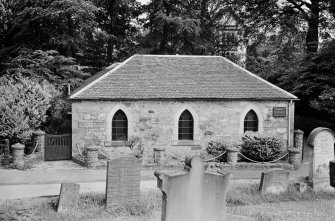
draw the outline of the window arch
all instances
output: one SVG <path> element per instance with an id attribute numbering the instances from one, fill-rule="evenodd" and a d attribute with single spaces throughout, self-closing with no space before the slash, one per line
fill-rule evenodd
<path id="1" fill-rule="evenodd" d="M 123 111 L 119 109 L 114 115 L 112 121 L 112 141 L 120 141 L 127 140 L 128 134 L 128 120 L 126 115 Z"/>
<path id="2" fill-rule="evenodd" d="M 258 119 L 257 115 L 254 110 L 250 110 L 246 115 L 244 119 L 244 132 L 248 131 L 252 131 L 257 132 L 258 130 Z"/>
<path id="3" fill-rule="evenodd" d="M 187 110 L 183 111 L 179 118 L 178 125 L 178 140 L 193 140 L 194 135 L 193 130 L 194 132 L 194 122 L 192 114 Z"/>

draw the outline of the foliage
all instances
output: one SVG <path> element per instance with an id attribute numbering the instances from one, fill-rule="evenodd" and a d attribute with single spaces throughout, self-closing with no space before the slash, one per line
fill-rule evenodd
<path id="1" fill-rule="evenodd" d="M 107 34 L 105 39 L 104 39 L 107 46 L 107 56 L 106 61 L 109 63 L 114 63 L 112 62 L 123 60 L 131 55 L 136 45 L 136 38 L 140 31 L 140 27 L 138 26 L 141 22 L 139 18 L 141 11 L 140 3 L 135 0 L 93 0 L 93 3 L 100 9 L 97 14 L 97 18 L 98 26 L 103 32 Z"/>
<path id="2" fill-rule="evenodd" d="M 224 141 L 220 140 L 211 140 L 213 141 L 209 141 L 207 144 L 206 150 L 207 154 L 211 155 L 215 157 L 220 155 L 228 148 L 228 144 Z M 222 156 L 217 159 L 217 160 L 221 161 L 225 161 L 225 156 Z"/>
<path id="3" fill-rule="evenodd" d="M 13 14 L 13 20 L 7 37 L 7 46 L 9 47 L 13 46 L 16 48 L 23 46 L 33 49 L 56 50 L 66 56 L 74 56 L 79 52 L 81 52 L 81 46 L 84 41 L 85 33 L 92 31 L 95 25 L 95 13 L 97 12 L 97 8 L 89 1 L 85 0 L 78 0 L 74 1 L 70 0 L 41 0 L 33 1 L 30 0 L 26 1 L 15 1 L 12 6 Z"/>
<path id="4" fill-rule="evenodd" d="M 133 156 L 137 158 L 138 159 L 142 159 L 144 151 L 143 142 L 141 138 L 137 136 L 131 136 L 125 141 L 125 145 L 131 149 L 132 151 Z"/>
<path id="5" fill-rule="evenodd" d="M 245 37 L 250 40 L 250 36 L 256 36 L 261 33 L 275 32 L 279 30 L 285 30 L 294 33 L 305 33 L 305 45 L 307 53 L 315 53 L 318 49 L 320 27 L 329 27 L 333 19 L 330 13 L 332 0 L 313 0 L 309 1 L 299 0 L 272 0 L 268 1 L 258 0 L 247 1 L 233 0 L 230 5 L 231 12 L 236 20 L 243 26 Z M 328 37 L 327 29 L 326 31 L 321 37 Z"/>
<path id="6" fill-rule="evenodd" d="M 32 131 L 38 129 L 41 124 L 46 120 L 46 111 L 50 108 L 52 97 L 58 94 L 57 90 L 53 86 L 46 82 L 39 83 L 19 75 L 14 77 L 8 76 L 4 76 L 0 78 L 0 122 L 1 126 L 0 133 L 0 137 L 10 139 L 12 143 L 20 142 L 23 143 L 30 138 Z"/>
<path id="7" fill-rule="evenodd" d="M 241 153 L 251 159 L 257 161 L 265 162 L 274 160 L 282 156 L 285 151 L 285 147 L 283 141 L 280 139 L 273 137 L 252 137 L 245 135 L 242 139 L 243 143 L 242 146 Z"/>
<path id="8" fill-rule="evenodd" d="M 226 2 L 221 0 L 197 0 L 189 1 L 175 0 L 167 1 L 153 0 L 146 6 L 145 10 L 148 14 L 148 18 L 144 26 L 148 30 L 148 34 L 145 36 L 141 46 L 145 48 L 147 53 L 162 54 L 209 54 L 224 55 L 228 48 L 228 46 L 222 44 L 223 40 L 222 31 L 227 24 L 232 25 L 231 17 L 227 13 Z"/>
<path id="9" fill-rule="evenodd" d="M 302 62 L 300 66 L 300 70 L 293 74 L 286 76 L 282 76 L 282 78 L 287 85 L 291 85 L 291 90 L 302 100 L 301 104 L 305 104 L 304 109 L 309 106 L 313 108 L 318 110 L 325 111 L 333 116 L 335 115 L 334 97 L 335 79 L 334 75 L 335 67 L 335 40 L 333 40 L 323 44 L 323 45 L 319 52 L 313 55 L 306 57 Z M 293 84 L 292 82 L 297 82 Z"/>
<path id="10" fill-rule="evenodd" d="M 90 75 L 80 70 L 80 66 L 76 65 L 75 59 L 71 57 L 66 57 L 53 50 L 46 51 L 38 50 L 33 51 L 31 50 L 21 50 L 20 54 L 16 57 L 12 59 L 6 71 L 7 75 L 14 75 L 19 74 L 31 78 L 40 82 L 41 81 L 46 80 L 57 87 L 59 90 L 63 90 L 65 94 L 66 92 L 67 84 L 71 84 L 74 88 L 75 87 L 82 83 L 82 79 Z"/>

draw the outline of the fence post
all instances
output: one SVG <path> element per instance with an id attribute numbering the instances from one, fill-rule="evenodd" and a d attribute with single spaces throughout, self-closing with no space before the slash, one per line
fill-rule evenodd
<path id="1" fill-rule="evenodd" d="M 24 154 L 24 148 L 25 146 L 23 144 L 17 143 L 11 146 L 12 150 L 13 162 L 16 166 L 23 166 L 24 164 L 23 158 Z"/>
<path id="2" fill-rule="evenodd" d="M 87 157 L 85 159 L 85 165 L 89 168 L 95 168 L 98 164 L 98 153 L 99 147 L 97 146 L 90 146 L 86 148 L 87 150 Z"/>
<path id="3" fill-rule="evenodd" d="M 304 132 L 300 130 L 295 130 L 294 133 L 294 148 L 300 150 L 300 152 L 298 156 L 299 158 L 299 162 L 303 161 L 302 160 L 303 143 L 303 140 Z"/>
<path id="4" fill-rule="evenodd" d="M 237 163 L 237 155 L 238 149 L 235 147 L 229 147 L 231 148 L 226 148 L 227 154 L 227 163 L 231 164 L 232 165 L 236 165 Z"/>

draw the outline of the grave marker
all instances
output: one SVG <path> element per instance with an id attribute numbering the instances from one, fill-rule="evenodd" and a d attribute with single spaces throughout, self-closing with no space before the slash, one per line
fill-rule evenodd
<path id="1" fill-rule="evenodd" d="M 62 183 L 61 186 L 59 198 L 59 200 L 57 208 L 57 212 L 64 213 L 65 213 L 71 210 L 76 207 L 77 207 L 79 198 L 79 192 L 80 186 L 79 184 L 71 183 Z"/>
<path id="2" fill-rule="evenodd" d="M 201 221 L 208 220 L 210 221 L 237 220 L 230 217 L 227 220 L 225 201 L 226 194 L 232 174 L 230 173 L 224 175 L 205 172 L 202 158 L 199 156 L 190 156 L 185 159 L 185 169 L 182 171 L 172 171 L 164 173 L 156 171 L 155 174 L 157 178 L 157 186 L 162 190 L 163 196 L 162 212 L 161 221 Z"/>
<path id="3" fill-rule="evenodd" d="M 307 144 L 313 148 L 312 161 L 310 162 L 309 181 L 312 185 L 312 189 L 317 189 L 329 186 L 330 173 L 329 166 L 330 161 L 334 160 L 334 133 L 330 129 L 326 128 L 318 127 L 313 130 L 308 137 Z"/>
<path id="4" fill-rule="evenodd" d="M 275 193 L 275 194 L 279 193 L 284 192 L 287 190 L 289 181 L 289 172 L 282 169 L 274 169 L 267 172 L 262 172 L 259 190 L 264 194 L 269 193 Z"/>
<path id="5" fill-rule="evenodd" d="M 140 171 L 141 165 L 138 160 L 134 157 L 121 157 L 112 160 L 108 162 L 107 168 L 106 191 L 106 206 L 112 209 L 115 209 L 122 205 L 126 204 L 135 203 L 139 201 L 140 189 Z"/>

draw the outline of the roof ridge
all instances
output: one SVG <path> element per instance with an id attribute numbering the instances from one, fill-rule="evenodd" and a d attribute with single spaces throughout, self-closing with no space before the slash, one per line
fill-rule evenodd
<path id="1" fill-rule="evenodd" d="M 298 97 L 277 86 L 271 83 L 266 80 L 255 74 L 254 74 L 248 70 L 240 66 L 226 58 L 222 56 L 221 56 L 224 60 L 236 67 L 247 73 L 252 76 L 269 85 L 270 86 L 279 90 L 282 92 L 283 92 L 292 97 L 292 99 L 298 99 Z"/>

